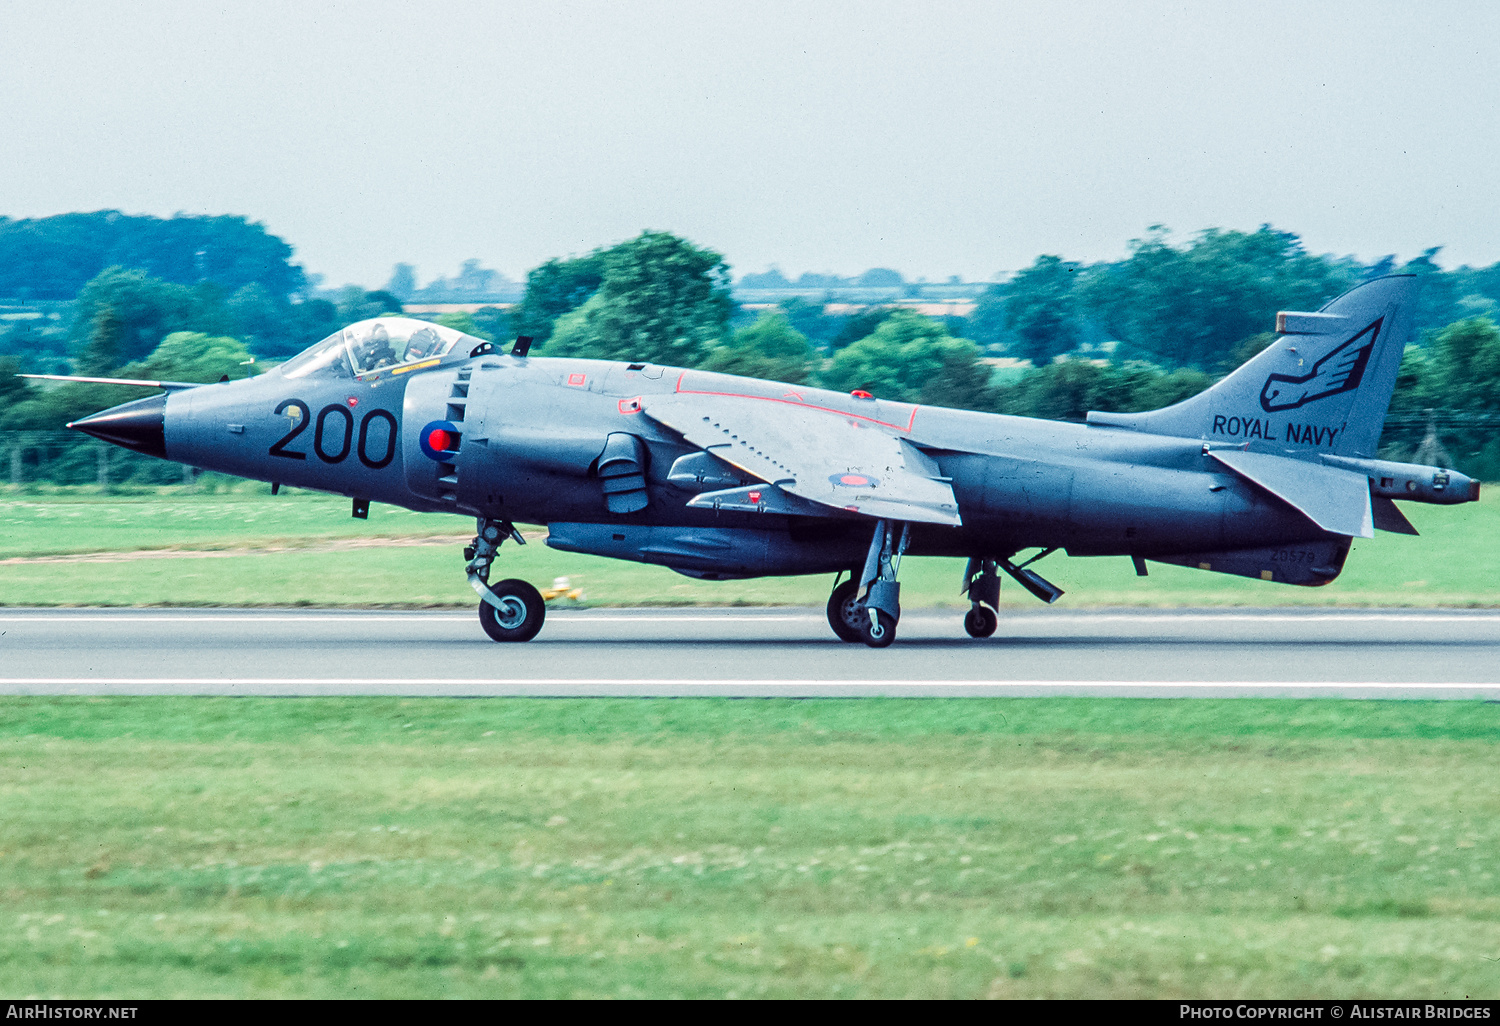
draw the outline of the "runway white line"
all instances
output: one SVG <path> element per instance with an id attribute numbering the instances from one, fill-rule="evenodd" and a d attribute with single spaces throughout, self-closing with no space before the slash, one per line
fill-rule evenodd
<path id="1" fill-rule="evenodd" d="M 0 678 L 0 688 L 15 687 L 118 686 L 157 687 L 213 686 L 218 687 L 362 687 L 439 686 L 461 688 L 486 687 L 548 687 L 667 688 L 770 689 L 793 690 L 837 687 L 864 690 L 886 688 L 915 689 L 1025 688 L 1162 689 L 1339 689 L 1406 690 L 1500 690 L 1500 683 L 1316 681 L 1237 681 L 947 680 L 896 679 L 864 680 L 829 679 L 821 680 L 665 678 L 312 678 L 255 677 L 247 678 L 188 677 L 166 678 L 80 677 Z"/>
<path id="2" fill-rule="evenodd" d="M 1465 622 L 1500 622 L 1500 613 L 1407 613 L 1399 612 L 1267 613 L 1174 613 L 1152 614 L 1117 613 L 1068 613 L 1060 611 L 1052 614 L 1025 614 L 1039 618 L 1053 616 L 1073 622 L 1116 622 L 1153 623 L 1184 622 L 1203 623 L 1248 622 L 1272 623 L 1285 622 L 1427 622 L 1442 623 Z"/>
<path id="3" fill-rule="evenodd" d="M 461 622 L 467 624 L 475 620 L 474 614 L 382 614 L 351 611 L 336 614 L 276 615 L 234 614 L 164 615 L 138 614 L 18 615 L 7 616 L 0 612 L 0 622 L 181 622 L 185 623 L 288 622 L 419 622 L 424 624 Z M 581 617 L 554 615 L 547 620 L 547 626 L 572 623 L 631 622 L 782 622 L 823 620 L 822 616 L 790 615 L 638 616 L 634 615 Z"/>
<path id="4" fill-rule="evenodd" d="M 1384 622 L 1421 623 L 1500 623 L 1500 613 L 1479 612 L 1447 613 L 1364 612 L 1350 611 L 1307 613 L 1098 613 L 1058 611 L 1047 613 L 1020 613 L 1008 620 L 1002 612 L 1002 625 L 1009 623 L 1241 623 Z M 63 614 L 35 614 L 19 611 L 0 611 L 0 622 L 39 622 L 270 623 L 347 622 L 471 622 L 473 613 L 386 613 L 358 610 L 296 614 L 268 613 L 115 613 L 92 611 Z M 627 622 L 673 623 L 704 622 L 722 623 L 821 622 L 826 618 L 821 612 L 786 614 L 718 613 L 710 614 L 662 614 L 614 613 L 602 610 L 594 613 L 551 613 L 547 626 Z M 960 610 L 912 610 L 905 615 L 910 619 L 937 619 L 956 615 Z"/>

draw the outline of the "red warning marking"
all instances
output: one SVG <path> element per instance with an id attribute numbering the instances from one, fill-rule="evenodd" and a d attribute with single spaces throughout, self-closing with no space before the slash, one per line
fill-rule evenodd
<path id="1" fill-rule="evenodd" d="M 853 390 L 850 394 L 853 398 L 869 400 L 874 398 L 870 392 L 863 390 Z"/>
<path id="2" fill-rule="evenodd" d="M 640 397 L 636 397 L 631 399 L 623 399 L 618 402 L 618 409 L 621 414 L 630 414 L 642 411 L 642 401 Z"/>
<path id="3" fill-rule="evenodd" d="M 357 406 L 359 401 L 357 397 L 351 396 L 346 399 L 348 405 L 352 408 Z"/>
<path id="4" fill-rule="evenodd" d="M 803 408 L 866 421 L 909 433 L 913 430 L 918 406 L 914 404 L 900 404 L 887 400 L 885 405 L 894 410 L 904 405 L 909 409 L 908 422 L 904 425 L 861 414 L 852 414 L 848 411 L 825 406 L 803 404 Z M 676 394 L 714 396 L 790 404 L 788 399 L 759 395 L 712 390 L 683 388 L 688 373 L 698 373 L 684 369 L 679 375 L 675 389 Z"/>
<path id="5" fill-rule="evenodd" d="M 748 493 L 748 499 L 753 504 L 758 504 L 761 500 L 762 492 L 758 491 L 752 491 Z"/>
<path id="6" fill-rule="evenodd" d="M 571 386 L 583 386 L 586 382 L 586 375 L 578 373 L 569 374 L 567 384 Z"/>

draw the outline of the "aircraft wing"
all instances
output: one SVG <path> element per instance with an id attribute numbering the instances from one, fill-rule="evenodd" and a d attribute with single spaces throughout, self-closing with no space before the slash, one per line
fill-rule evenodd
<path id="1" fill-rule="evenodd" d="M 823 506 L 873 517 L 959 526 L 961 522 L 952 488 L 933 460 L 905 439 L 864 418 L 831 410 L 751 396 L 676 393 L 642 398 L 644 413 L 725 461 L 797 497 Z"/>

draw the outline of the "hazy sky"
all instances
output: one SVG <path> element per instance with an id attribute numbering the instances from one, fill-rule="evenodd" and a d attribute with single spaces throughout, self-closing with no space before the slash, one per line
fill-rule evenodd
<path id="1" fill-rule="evenodd" d="M 416 264 L 423 282 L 473 256 L 515 277 L 547 257 L 583 252 L 654 227 L 722 251 L 738 275 L 777 263 L 786 273 L 892 266 L 911 276 L 986 278 L 1051 252 L 1082 261 L 1117 257 L 1154 222 L 1186 235 L 1210 225 L 1252 229 L 1264 221 L 1301 234 L 1311 251 L 1406 257 L 1440 244 L 1445 265 L 1500 261 L 1500 72 L 1500 5 L 1492 2 L 918 3 L 859 2 L 397 3 L 0 2 L 0 214 L 23 217 L 110 207 L 137 213 L 238 213 L 262 222 L 330 283 L 382 284 L 398 259 Z"/>

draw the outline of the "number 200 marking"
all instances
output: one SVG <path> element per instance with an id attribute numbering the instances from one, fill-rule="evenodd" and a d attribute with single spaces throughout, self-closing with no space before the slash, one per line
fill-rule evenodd
<path id="1" fill-rule="evenodd" d="M 358 427 L 356 451 L 360 462 L 371 469 L 382 469 L 392 462 L 397 450 L 398 424 L 393 414 L 384 409 L 371 409 L 362 419 Z M 326 463 L 337 464 L 346 458 L 355 439 L 354 417 L 342 404 L 330 404 L 319 411 L 315 422 L 313 448 L 319 459 Z M 269 455 L 305 461 L 307 453 L 287 449 L 288 445 L 306 430 L 313 419 L 308 405 L 300 399 L 287 399 L 275 407 L 274 414 L 280 415 L 290 408 L 296 408 L 300 414 L 291 430 L 269 448 Z M 343 421 L 342 437 L 337 451 L 329 452 L 325 443 L 328 419 L 336 415 Z M 371 458 L 369 445 L 372 424 L 377 421 L 383 422 L 386 430 L 380 458 Z"/>

